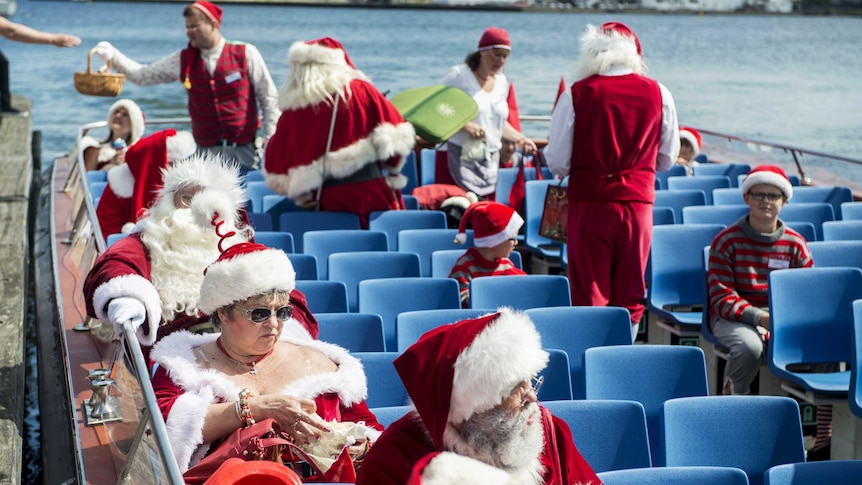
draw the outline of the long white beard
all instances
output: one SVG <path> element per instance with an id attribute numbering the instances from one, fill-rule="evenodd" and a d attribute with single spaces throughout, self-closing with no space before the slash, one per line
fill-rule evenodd
<path id="1" fill-rule="evenodd" d="M 149 253 L 151 264 L 151 282 L 158 291 L 164 319 L 169 322 L 179 315 L 195 316 L 199 310 L 200 287 L 204 277 L 204 269 L 219 257 L 220 253 L 218 247 L 219 238 L 213 229 L 205 229 L 196 224 L 191 209 L 175 209 L 171 199 L 159 203 L 151 209 L 150 216 L 143 221 L 141 238 Z"/>
<path id="2" fill-rule="evenodd" d="M 521 410 L 514 418 L 510 412 L 497 407 L 485 412 L 475 414 L 464 423 L 459 432 L 448 426 L 444 436 L 446 447 L 456 453 L 473 458 L 506 471 L 519 479 L 518 483 L 528 484 L 533 483 L 542 484 L 543 468 L 541 464 L 540 456 L 544 446 L 544 434 L 538 405 L 532 403 Z M 528 425 L 527 421 L 532 417 L 532 423 Z"/>

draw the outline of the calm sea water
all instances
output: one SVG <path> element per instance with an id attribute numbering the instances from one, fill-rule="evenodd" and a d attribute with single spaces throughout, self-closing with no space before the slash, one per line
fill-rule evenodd
<path id="1" fill-rule="evenodd" d="M 395 92 L 436 82 L 448 67 L 461 61 L 487 26 L 496 25 L 510 30 L 514 50 L 505 71 L 515 85 L 522 114 L 549 114 L 561 76 L 571 81 L 577 54 L 578 38 L 586 24 L 618 19 L 630 25 L 639 35 L 651 76 L 665 84 L 674 94 L 682 123 L 718 131 L 796 145 L 862 160 L 862 49 L 862 19 L 845 17 L 653 15 L 428 11 L 227 5 L 222 30 L 227 37 L 254 43 L 260 50 L 279 86 L 287 73 L 286 52 L 294 41 L 329 36 L 342 40 L 355 65 L 369 75 L 381 91 Z M 46 159 L 68 150 L 79 123 L 103 119 L 112 99 L 81 96 L 73 88 L 73 72 L 85 70 L 87 50 L 101 40 L 107 40 L 140 62 L 150 62 L 186 44 L 180 4 L 91 3 L 20 0 L 16 20 L 40 29 L 73 33 L 82 37 L 83 45 L 70 50 L 0 41 L 0 48 L 11 61 L 13 91 L 34 100 L 34 128 L 43 131 L 43 152 Z M 141 88 L 126 82 L 122 95 L 138 101 L 149 118 L 185 116 L 185 92 L 179 83 Z M 525 126 L 528 135 L 545 137 L 546 125 Z"/>

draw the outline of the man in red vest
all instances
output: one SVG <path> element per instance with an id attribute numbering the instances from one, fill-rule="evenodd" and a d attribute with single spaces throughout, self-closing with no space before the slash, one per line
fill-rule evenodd
<path id="1" fill-rule="evenodd" d="M 581 56 L 578 68 L 578 80 L 560 97 L 552 116 L 548 146 L 543 151 L 551 171 L 561 177 L 570 176 L 568 186 L 568 251 L 572 304 L 583 306 L 620 306 L 630 310 L 633 338 L 644 310 L 643 301 L 645 289 L 644 274 L 650 247 L 656 170 L 668 170 L 677 158 L 680 145 L 675 105 L 669 90 L 655 80 L 647 78 L 639 40 L 630 28 L 618 22 L 610 22 L 598 27 L 590 25 L 581 38 Z"/>
<path id="2" fill-rule="evenodd" d="M 274 133 L 280 112 L 277 105 L 277 89 L 259 51 L 252 44 L 226 40 L 221 34 L 222 8 L 208 1 L 200 0 L 184 8 L 186 34 L 189 40 L 188 46 L 148 65 L 142 65 L 128 57 L 105 41 L 98 43 L 96 53 L 105 61 L 112 59 L 114 68 L 134 84 L 149 85 L 171 82 L 179 80 L 188 91 L 188 107 L 195 141 L 201 151 L 212 152 L 239 163 L 244 171 L 258 168 L 259 160 L 256 154 L 255 139 L 261 123 L 258 107 L 262 116 L 264 141 Z"/>

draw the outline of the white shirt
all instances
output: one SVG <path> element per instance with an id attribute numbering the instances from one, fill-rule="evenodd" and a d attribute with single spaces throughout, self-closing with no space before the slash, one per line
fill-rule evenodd
<path id="1" fill-rule="evenodd" d="M 568 88 L 561 95 L 552 114 L 548 138 L 548 145 L 542 150 L 551 172 L 562 178 L 569 175 L 572 155 L 575 116 L 571 92 Z M 669 90 L 658 82 L 662 100 L 662 120 L 659 149 L 655 167 L 659 171 L 666 171 L 674 164 L 678 156 L 680 145 L 677 115 L 673 98 Z M 615 67 L 603 75 L 610 76 L 618 76 L 630 74 L 634 71 L 620 67 Z"/>
<path id="2" fill-rule="evenodd" d="M 277 102 L 278 95 L 277 88 L 272 78 L 261 55 L 255 46 L 245 43 L 246 57 L 249 73 L 249 79 L 253 87 L 254 94 L 262 115 L 262 126 L 265 139 L 269 138 L 275 131 L 280 112 Z M 124 54 L 114 47 L 113 67 L 119 72 L 125 74 L 128 80 L 134 84 L 143 86 L 180 81 L 181 50 L 175 51 L 161 59 L 149 64 L 142 65 Z M 212 76 L 225 44 L 223 36 L 214 48 L 200 51 L 208 71 Z"/>
<path id="3" fill-rule="evenodd" d="M 441 79 L 441 83 L 461 89 L 471 95 L 478 105 L 478 114 L 472 121 L 480 125 L 485 132 L 489 148 L 491 152 L 499 151 L 502 147 L 502 134 L 504 125 L 508 117 L 508 99 L 509 85 L 504 73 L 496 73 L 494 77 L 494 87 L 490 93 L 483 90 L 470 69 L 466 64 L 461 64 L 451 68 Z M 462 129 L 452 136 L 448 141 L 460 146 L 469 135 Z"/>

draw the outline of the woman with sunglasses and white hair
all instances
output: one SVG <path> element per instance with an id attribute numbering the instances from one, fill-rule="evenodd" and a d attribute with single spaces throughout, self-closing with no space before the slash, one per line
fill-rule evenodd
<path id="1" fill-rule="evenodd" d="M 293 319 L 290 292 L 295 286 L 295 273 L 285 253 L 259 244 L 242 242 L 223 250 L 219 259 L 207 268 L 201 288 L 200 305 L 221 333 L 196 335 L 183 331 L 166 336 L 154 347 L 151 356 L 156 365 L 153 384 L 160 409 L 165 419 L 172 448 L 183 474 L 236 430 L 272 417 L 297 445 L 314 443 L 334 427 L 333 421 L 356 423 L 351 435 L 356 442 L 348 449 L 353 460 L 361 460 L 382 429 L 365 403 L 367 385 L 362 365 L 343 348 L 312 339 L 303 326 Z M 225 242 L 232 235 L 219 234 Z"/>

